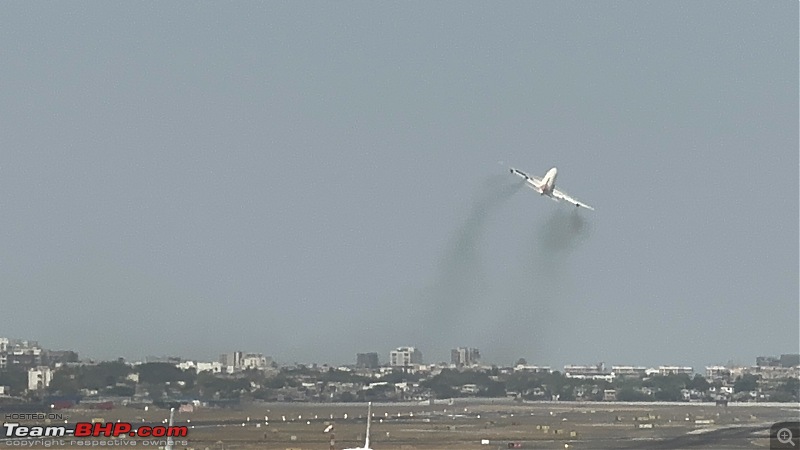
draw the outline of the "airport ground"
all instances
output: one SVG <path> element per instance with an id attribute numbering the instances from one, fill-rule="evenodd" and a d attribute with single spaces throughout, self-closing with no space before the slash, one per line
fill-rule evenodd
<path id="1" fill-rule="evenodd" d="M 724 449 L 769 448 L 769 427 L 776 422 L 799 419 L 800 404 L 733 404 L 722 406 L 706 403 L 520 403 L 460 400 L 450 404 L 374 404 L 370 446 L 378 450 L 489 449 L 508 448 L 508 443 L 519 443 L 519 448 L 540 449 L 648 449 Z M 187 438 L 176 439 L 175 448 L 212 449 L 296 449 L 321 450 L 330 448 L 331 434 L 324 431 L 331 424 L 336 449 L 363 445 L 366 421 L 366 406 L 358 404 L 273 403 L 244 406 L 237 409 L 198 409 L 194 412 L 176 414 L 175 425 L 190 425 Z M 159 423 L 170 414 L 162 409 L 144 410 L 124 407 L 108 411 L 65 411 L 70 423 L 101 417 L 107 421 L 131 421 L 135 423 Z M 6 448 L 14 447 L 6 440 L 0 444 Z M 77 447 L 73 442 L 67 448 Z"/>

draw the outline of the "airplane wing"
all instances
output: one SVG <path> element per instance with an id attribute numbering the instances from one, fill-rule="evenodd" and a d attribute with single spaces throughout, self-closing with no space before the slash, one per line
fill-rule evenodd
<path id="1" fill-rule="evenodd" d="M 530 176 L 523 172 L 517 169 L 511 168 L 510 172 L 519 176 L 525 179 L 528 183 L 532 185 L 533 188 L 540 192 L 541 192 L 542 179 L 534 176 Z"/>
<path id="2" fill-rule="evenodd" d="M 586 208 L 590 210 L 594 210 L 594 208 L 573 198 L 564 192 L 557 189 L 553 189 L 552 196 L 557 199 L 566 201 L 578 207 L 582 207 Z"/>

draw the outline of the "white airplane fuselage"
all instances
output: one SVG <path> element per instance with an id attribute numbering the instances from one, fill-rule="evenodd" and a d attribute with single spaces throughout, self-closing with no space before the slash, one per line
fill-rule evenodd
<path id="1" fill-rule="evenodd" d="M 555 183 L 557 175 L 557 168 L 553 167 L 546 173 L 542 180 L 541 191 L 541 195 L 545 195 L 552 196 L 553 190 L 555 187 Z M 527 181 L 532 184 L 534 184 L 529 180 Z"/>

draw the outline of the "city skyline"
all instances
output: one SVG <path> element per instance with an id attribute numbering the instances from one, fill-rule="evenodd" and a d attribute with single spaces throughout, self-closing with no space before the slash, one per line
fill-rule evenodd
<path id="1" fill-rule="evenodd" d="M 219 362 L 225 367 L 228 360 L 237 360 L 228 365 L 234 367 L 249 366 L 245 359 L 257 358 L 267 361 L 252 365 L 262 366 L 274 362 L 280 365 L 312 365 L 336 367 L 359 366 L 358 359 L 364 355 L 377 354 L 378 367 L 398 367 L 404 364 L 392 364 L 391 353 L 417 348 L 410 346 L 396 347 L 383 353 L 376 351 L 353 352 L 352 361 L 313 361 L 275 360 L 269 352 L 256 349 L 227 350 L 212 357 L 188 357 L 184 355 L 151 353 L 139 358 L 130 358 L 123 355 L 108 359 L 96 358 L 86 356 L 78 349 L 52 348 L 41 346 L 38 340 L 23 338 L 13 338 L 0 336 L 0 356 L 7 351 L 8 342 L 27 348 L 32 345 L 41 352 L 54 352 L 58 354 L 73 352 L 81 356 L 80 361 L 115 361 L 121 358 L 126 361 L 154 362 L 152 361 Z M 407 365 L 428 365 L 432 366 L 451 365 L 469 368 L 470 364 L 464 365 L 452 362 L 453 352 L 466 350 L 474 352 L 480 363 L 471 365 L 483 367 L 495 366 L 502 367 L 515 367 L 523 360 L 525 365 L 534 367 L 549 367 L 553 370 L 565 369 L 569 367 L 631 367 L 642 368 L 671 367 L 692 368 L 696 374 L 711 367 L 742 367 L 781 364 L 783 357 L 800 358 L 800 353 L 767 352 L 754 356 L 751 363 L 729 361 L 725 363 L 709 363 L 701 365 L 687 365 L 679 361 L 664 361 L 653 364 L 646 364 L 635 361 L 574 361 L 558 366 L 542 361 L 529 361 L 524 357 L 520 357 L 513 361 L 505 362 L 493 361 L 482 354 L 479 348 L 471 347 L 457 347 L 450 350 L 451 359 L 425 360 L 424 352 L 420 352 L 421 362 L 410 363 Z"/>

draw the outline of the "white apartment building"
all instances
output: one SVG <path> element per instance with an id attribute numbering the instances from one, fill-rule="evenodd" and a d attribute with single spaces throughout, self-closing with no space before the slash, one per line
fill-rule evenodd
<path id="1" fill-rule="evenodd" d="M 49 367 L 43 366 L 37 366 L 39 367 L 28 369 L 28 390 L 34 391 L 44 389 L 50 386 L 53 376 L 53 371 Z"/>
<path id="2" fill-rule="evenodd" d="M 707 366 L 705 369 L 705 378 L 711 381 L 715 380 L 730 379 L 731 375 L 731 370 L 724 366 Z"/>
<path id="3" fill-rule="evenodd" d="M 188 370 L 193 368 L 198 373 L 202 372 L 209 371 L 213 373 L 221 373 L 223 369 L 222 363 L 218 362 L 208 362 L 188 361 L 184 361 L 176 365 L 182 370 Z"/>
<path id="4" fill-rule="evenodd" d="M 251 369 L 264 370 L 268 368 L 271 363 L 271 358 L 266 357 L 260 353 L 248 353 L 243 356 L 242 361 L 242 369 Z"/>
<path id="5" fill-rule="evenodd" d="M 659 366 L 658 371 L 659 375 L 665 376 L 670 375 L 684 374 L 692 376 L 694 372 L 692 367 L 688 367 L 684 366 L 685 367 L 675 366 Z"/>
<path id="6" fill-rule="evenodd" d="M 414 347 L 400 347 L 390 352 L 390 366 L 400 367 L 404 367 L 413 365 L 422 364 L 422 352 Z"/>
<path id="7" fill-rule="evenodd" d="M 614 381 L 614 373 L 607 371 L 604 363 L 600 363 L 594 366 L 568 365 L 564 366 L 564 373 L 566 378 L 597 380 L 604 380 L 610 382 Z"/>
<path id="8" fill-rule="evenodd" d="M 647 368 L 642 366 L 612 366 L 611 372 L 617 377 L 640 377 L 645 376 L 647 372 Z"/>

